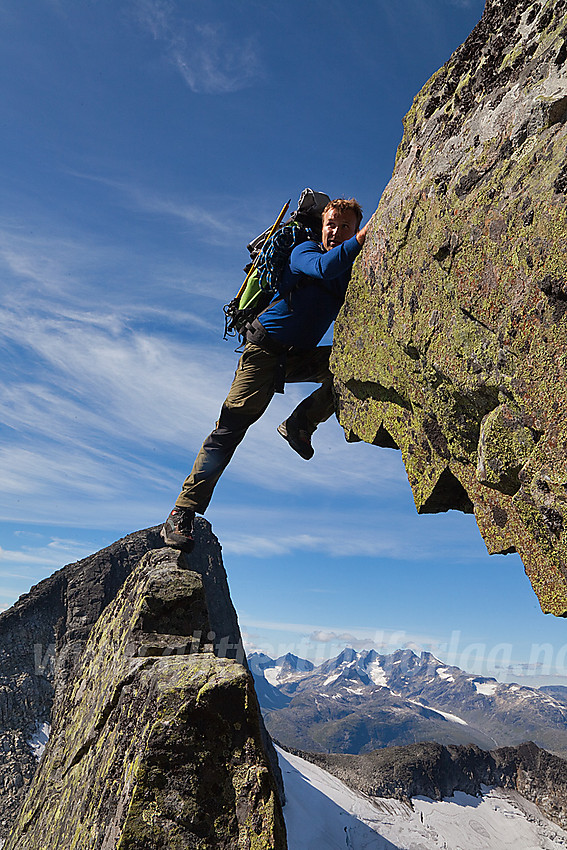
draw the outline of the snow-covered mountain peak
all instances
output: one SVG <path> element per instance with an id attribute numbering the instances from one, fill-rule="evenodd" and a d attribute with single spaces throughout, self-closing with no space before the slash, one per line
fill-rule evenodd
<path id="1" fill-rule="evenodd" d="M 339 668 L 357 661 L 360 655 L 352 648 L 345 648 L 338 656 L 322 663 L 316 670 L 322 674 L 330 675 Z"/>
<path id="2" fill-rule="evenodd" d="M 256 676 L 263 676 L 271 685 L 276 686 L 300 678 L 309 673 L 314 669 L 313 663 L 305 659 L 300 658 L 292 653 L 288 653 L 275 660 L 271 658 L 263 653 L 251 653 L 248 657 L 248 662 L 252 673 Z"/>
<path id="3" fill-rule="evenodd" d="M 288 653 L 275 661 L 265 656 L 250 656 L 250 665 L 254 673 L 262 707 L 272 712 L 268 724 L 276 738 L 291 746 L 318 751 L 358 752 L 392 743 L 432 740 L 442 743 L 473 743 L 484 749 L 532 740 L 556 753 L 567 754 L 567 703 L 563 691 L 541 690 L 515 684 L 503 684 L 493 678 L 468 673 L 425 652 L 418 655 L 407 647 L 383 656 L 374 650 L 357 651 L 347 646 L 338 656 L 315 667 L 310 662 Z M 333 721 L 333 731 L 313 737 L 304 730 L 329 720 Z"/>

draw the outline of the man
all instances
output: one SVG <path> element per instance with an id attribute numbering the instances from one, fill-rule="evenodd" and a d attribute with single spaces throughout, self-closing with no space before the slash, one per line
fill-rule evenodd
<path id="1" fill-rule="evenodd" d="M 172 510 L 160 533 L 167 545 L 190 552 L 194 544 L 193 528 L 195 513 L 205 513 L 216 484 L 249 427 L 263 414 L 277 389 L 285 382 L 313 382 L 321 384 L 276 430 L 301 457 L 307 460 L 314 455 L 311 438 L 318 425 L 328 419 L 334 411 L 329 360 L 331 346 L 318 346 L 342 306 L 354 261 L 364 243 L 368 225 L 359 230 L 363 211 L 354 199 L 335 199 L 326 206 L 322 215 L 322 244 L 310 241 L 300 244 L 293 250 L 276 295 L 269 307 L 253 322 L 228 395 L 222 406 L 217 426 L 205 440 Z"/>

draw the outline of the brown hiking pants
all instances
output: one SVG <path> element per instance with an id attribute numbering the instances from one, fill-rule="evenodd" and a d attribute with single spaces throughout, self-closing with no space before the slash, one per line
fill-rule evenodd
<path id="1" fill-rule="evenodd" d="M 196 458 L 191 472 L 184 482 L 182 490 L 176 501 L 176 506 L 193 508 L 197 513 L 204 513 L 210 501 L 216 484 L 248 429 L 265 411 L 274 395 L 278 369 L 285 368 L 285 382 L 310 382 L 321 383 L 320 387 L 298 405 L 291 415 L 298 418 L 300 426 L 311 433 L 335 411 L 332 393 L 332 376 L 329 370 L 330 346 L 321 346 L 308 351 L 287 353 L 285 359 L 248 342 L 241 357 L 228 395 L 222 406 L 219 419 L 214 430 L 205 440 Z"/>

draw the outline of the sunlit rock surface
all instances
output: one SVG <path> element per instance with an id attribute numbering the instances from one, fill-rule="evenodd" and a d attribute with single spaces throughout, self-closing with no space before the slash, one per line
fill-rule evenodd
<path id="1" fill-rule="evenodd" d="M 382 197 L 336 326 L 332 368 L 336 377 L 340 420 L 349 438 L 400 449 L 419 513 L 456 509 L 474 514 L 490 553 L 518 551 L 545 613 L 567 616 L 567 229 L 565 208 L 567 188 L 566 120 L 567 116 L 567 6 L 566 1 L 488 0 L 482 20 L 464 43 L 422 89 L 407 116 L 394 174 Z"/>

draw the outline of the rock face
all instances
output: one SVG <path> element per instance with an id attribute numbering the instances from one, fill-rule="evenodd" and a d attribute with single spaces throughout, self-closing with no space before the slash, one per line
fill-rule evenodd
<path id="1" fill-rule="evenodd" d="M 78 601 L 72 612 L 83 628 L 65 631 L 65 639 L 55 632 L 54 664 L 44 666 L 45 696 L 30 713 L 29 724 L 38 714 L 54 722 L 49 742 L 5 850 L 42 850 L 47 847 L 100 848 L 286 848 L 277 777 L 270 761 L 274 754 L 263 727 L 216 539 L 204 519 L 199 521 L 196 551 L 188 557 L 160 545 L 157 528 L 135 534 L 82 563 L 64 569 L 16 603 L 32 624 L 34 612 L 44 611 L 47 592 L 59 601 L 60 611 L 67 612 L 66 597 L 60 590 L 82 574 L 88 603 L 92 594 L 99 599 L 99 611 Z M 57 656 L 57 638 L 68 651 Z M 120 589 L 118 574 L 122 570 L 128 577 Z M 30 624 L 32 641 L 38 639 Z M 47 623 L 44 638 L 51 638 Z M 12 810 L 18 802 L 13 794 Z"/>
<path id="2" fill-rule="evenodd" d="M 567 220 L 566 216 L 567 10 L 566 0 L 487 0 L 483 18 L 470 36 L 420 92 L 407 116 L 393 176 L 383 195 L 336 326 L 332 361 L 341 421 L 347 437 L 401 450 L 418 512 L 427 513 L 455 509 L 473 513 L 491 554 L 518 551 L 545 613 L 567 616 L 567 393 Z"/>
<path id="3" fill-rule="evenodd" d="M 419 795 L 439 800 L 452 795 L 456 790 L 473 795 L 480 795 L 482 785 L 513 789 L 532 802 L 549 818 L 564 828 L 567 827 L 567 763 L 562 759 L 538 748 L 533 742 L 486 752 L 474 746 L 444 746 L 433 743 L 422 743 L 401 747 L 394 747 L 375 751 L 366 755 L 332 755 L 296 753 L 332 773 L 352 788 L 370 796 L 391 797 L 408 800 Z"/>

